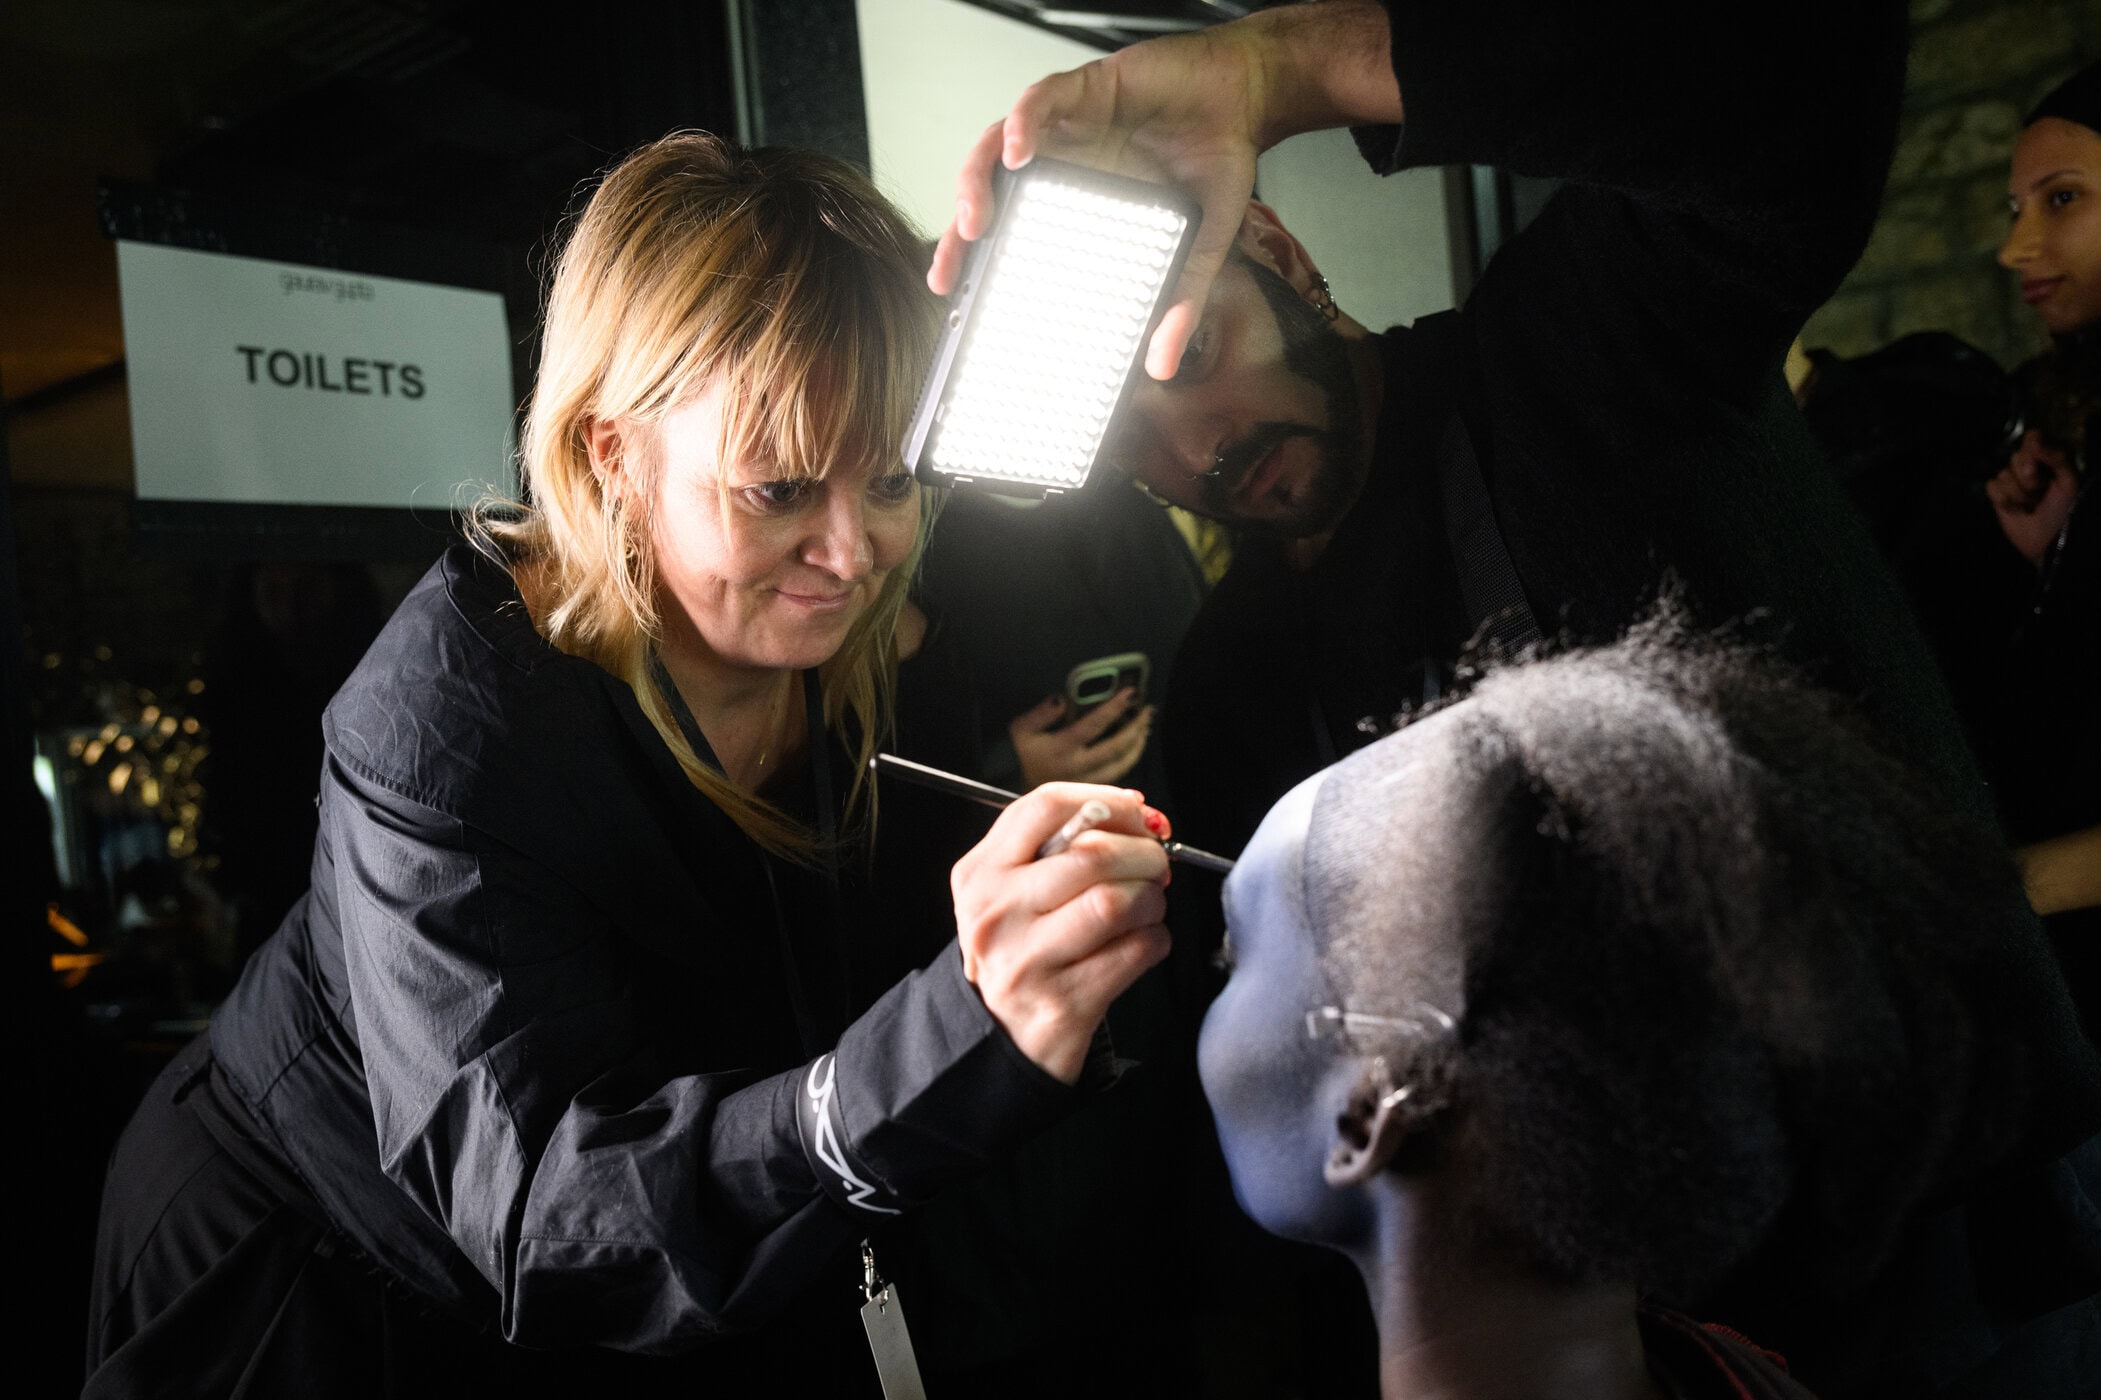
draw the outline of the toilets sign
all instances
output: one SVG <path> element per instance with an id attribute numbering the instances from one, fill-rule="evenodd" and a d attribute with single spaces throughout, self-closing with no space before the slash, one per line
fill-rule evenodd
<path id="1" fill-rule="evenodd" d="M 513 392 L 508 328 L 502 298 L 491 293 L 129 241 L 117 242 L 137 493 L 142 499 L 445 509 L 466 505 L 488 485 L 510 490 Z"/>

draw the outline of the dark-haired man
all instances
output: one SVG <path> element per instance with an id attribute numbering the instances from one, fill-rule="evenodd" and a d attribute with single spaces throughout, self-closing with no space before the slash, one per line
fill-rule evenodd
<path id="1" fill-rule="evenodd" d="M 1159 495 L 1237 526 L 1236 564 L 1207 601 L 1180 654 L 1161 726 L 1185 837 L 1238 850 L 1271 802 L 1313 771 L 1391 730 L 1396 715 L 1443 690 L 1476 634 L 1521 640 L 1533 628 L 1587 642 L 1617 636 L 1675 574 L 1701 624 L 1750 619 L 1821 681 L 1861 701 L 1884 732 L 1971 813 L 1989 806 L 1915 623 L 1803 426 L 1780 370 L 1787 345 L 1856 259 L 1872 223 L 1893 139 L 1902 81 L 1906 11 L 1900 0 L 1793 1 L 1709 23 L 1661 4 L 1324 0 L 1139 45 L 1034 85 L 972 151 L 930 280 L 946 291 L 966 240 L 989 226 L 993 162 L 1016 166 L 1040 152 L 1177 183 L 1199 196 L 1206 218 L 1122 432 L 1130 469 Z M 1296 133 L 1346 125 L 1377 170 L 1436 164 L 1491 165 L 1564 182 L 1532 224 L 1504 246 L 1462 309 L 1378 336 L 1343 315 L 1303 247 L 1251 196 L 1256 154 Z M 2021 996 L 2036 1091 L 2029 1160 L 2063 1153 L 2101 1126 L 2101 1074 L 2033 922 L 2015 910 L 1997 954 Z M 1987 1359 L 1998 1339 L 1949 1322 L 1940 1301 L 1919 1304 L 1938 1351 L 1895 1334 L 1847 1339 L 1879 1383 L 1930 1385 Z M 1916 1275 L 1969 1288 L 1961 1261 L 1925 1260 Z M 1833 1393 L 1868 1383 L 1832 1355 Z"/>
<path id="2" fill-rule="evenodd" d="M 938 289 L 989 214 L 990 163 L 1045 152 L 1176 181 L 1200 195 L 1206 222 L 1121 429 L 1118 456 L 1156 494 L 1237 527 L 1238 560 L 1187 643 L 1163 729 L 1189 836 L 1237 849 L 1274 797 L 1320 764 L 1391 729 L 1394 712 L 1435 692 L 1482 619 L 1467 602 L 1478 569 L 1452 543 L 1455 479 L 1479 481 L 1516 590 L 1545 629 L 1594 640 L 1617 633 L 1675 570 L 1702 618 L 1782 618 L 1791 651 L 1844 691 L 1870 696 L 1882 720 L 1969 802 L 1976 780 L 1903 604 L 1815 453 L 1779 373 L 1792 334 L 1854 261 L 1871 223 L 1890 147 L 1902 71 L 1904 6 L 1891 0 L 1812 6 L 1816 23 L 1796 28 L 1775 13 L 1717 43 L 1646 3 L 1464 5 L 1328 0 L 1131 48 L 1034 86 L 972 153 L 957 219 L 935 260 Z M 1467 161 L 1563 179 L 1565 188 L 1498 255 L 1464 308 L 1380 335 L 1352 320 L 1276 212 L 1248 199 L 1255 153 L 1292 133 L 1348 124 L 1378 170 Z"/>

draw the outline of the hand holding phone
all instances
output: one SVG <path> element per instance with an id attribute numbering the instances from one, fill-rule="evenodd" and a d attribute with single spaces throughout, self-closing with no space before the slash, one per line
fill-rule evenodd
<path id="1" fill-rule="evenodd" d="M 1142 653 L 1126 653 L 1081 663 L 1069 672 L 1062 691 L 1014 719 L 1008 728 L 1021 768 L 1024 789 L 1051 781 L 1114 783 L 1135 766 L 1149 738 L 1153 709 L 1144 703 L 1148 664 Z"/>

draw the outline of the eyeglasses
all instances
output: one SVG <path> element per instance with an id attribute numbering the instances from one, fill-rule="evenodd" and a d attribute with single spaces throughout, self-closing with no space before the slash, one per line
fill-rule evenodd
<path id="1" fill-rule="evenodd" d="M 1325 1006 L 1308 1010 L 1304 1015 L 1308 1039 L 1319 1040 L 1331 1036 L 1340 1038 L 1354 1050 L 1359 1049 L 1351 1037 L 1360 1033 L 1379 1032 L 1424 1038 L 1451 1033 L 1456 1029 L 1455 1018 L 1429 1003 L 1411 1003 L 1408 1015 L 1391 1016 L 1351 1011 L 1335 1006 Z"/>

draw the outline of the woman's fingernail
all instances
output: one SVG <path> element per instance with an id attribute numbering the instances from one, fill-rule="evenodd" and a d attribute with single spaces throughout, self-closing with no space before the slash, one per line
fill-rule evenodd
<path id="1" fill-rule="evenodd" d="M 1163 840 L 1167 839 L 1171 833 L 1171 825 L 1163 813 L 1147 805 L 1143 808 L 1142 818 L 1147 829 L 1156 837 Z"/>

